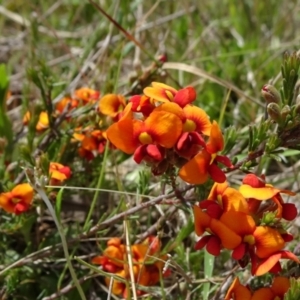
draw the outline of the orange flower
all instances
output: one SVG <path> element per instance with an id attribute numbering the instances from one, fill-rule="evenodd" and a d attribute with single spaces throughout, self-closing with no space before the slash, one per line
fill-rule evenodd
<path id="1" fill-rule="evenodd" d="M 144 122 L 136 120 L 124 119 L 110 126 L 107 131 L 107 136 L 114 146 L 128 154 L 134 153 L 134 159 L 138 164 L 144 159 L 150 162 L 160 162 L 164 157 L 164 148 L 171 148 L 173 147 L 182 131 L 182 123 L 179 117 L 172 113 L 161 111 L 153 111 L 150 115 Z"/>
<path id="2" fill-rule="evenodd" d="M 187 105 L 182 109 L 178 104 L 170 102 L 166 102 L 158 106 L 154 111 L 164 111 L 168 112 L 173 113 L 179 117 L 182 121 L 183 125 L 183 131 L 177 142 L 175 146 L 176 151 L 179 156 L 189 159 L 194 156 L 202 149 L 205 147 L 205 142 L 202 135 L 210 135 L 211 128 L 211 124 L 207 115 L 203 109 L 191 105 Z"/>
<path id="3" fill-rule="evenodd" d="M 133 103 L 129 102 L 125 107 L 123 110 L 124 111 L 119 112 L 115 118 L 112 119 L 115 121 L 120 121 L 124 119 L 133 119 L 133 114 L 132 107 Z"/>
<path id="4" fill-rule="evenodd" d="M 190 105 L 186 105 L 183 109 L 184 114 L 186 119 L 183 125 L 183 131 L 186 132 L 192 132 L 196 131 L 197 132 L 205 135 L 208 136 L 211 134 L 212 125 L 210 121 L 208 116 L 204 110 L 198 107 Z"/>
<path id="5" fill-rule="evenodd" d="M 48 128 L 49 126 L 49 117 L 47 112 L 44 111 L 40 113 L 38 122 L 37 122 L 36 126 L 36 130 L 38 131 L 42 131 Z"/>
<path id="6" fill-rule="evenodd" d="M 195 221 L 195 230 L 198 235 L 202 235 L 205 230 L 214 235 L 214 239 L 215 243 L 213 247 L 208 248 L 211 238 L 205 236 L 195 245 L 196 249 L 202 249 L 206 244 L 207 251 L 213 251 L 215 255 L 219 255 L 221 247 L 234 250 L 232 255 L 233 259 L 241 260 L 249 249 L 249 243 L 253 246 L 254 240 L 253 233 L 256 229 L 256 225 L 254 220 L 251 216 L 247 214 L 248 210 L 246 201 L 238 191 L 229 187 L 226 182 L 222 184 L 215 183 L 207 200 L 200 202 L 199 207 L 194 207 Z M 216 238 L 220 241 L 218 248 L 216 245 Z M 216 218 L 219 221 L 211 221 Z"/>
<path id="7" fill-rule="evenodd" d="M 92 103 L 96 102 L 99 98 L 100 96 L 100 92 L 96 90 L 91 89 L 86 87 L 82 87 L 82 88 L 75 90 L 74 96 L 79 100 L 81 100 L 85 103 L 91 102 Z"/>
<path id="8" fill-rule="evenodd" d="M 238 278 L 235 278 L 232 284 L 228 290 L 224 300 L 259 300 L 263 299 L 266 300 L 283 299 L 285 294 L 290 288 L 290 280 L 286 277 L 279 276 L 274 278 L 272 285 L 270 287 L 266 287 L 260 288 L 253 292 L 247 287 L 241 284 Z"/>
<path id="9" fill-rule="evenodd" d="M 44 111 L 40 113 L 38 121 L 36 125 L 36 130 L 39 131 L 43 131 L 49 127 L 49 117 L 47 112 L 45 111 Z M 27 126 L 31 118 L 31 114 L 28 110 L 23 117 L 23 124 Z"/>
<path id="10" fill-rule="evenodd" d="M 220 234 L 226 232 L 226 238 L 230 240 L 236 239 L 236 234 L 241 238 L 240 243 L 236 245 L 233 249 L 232 257 L 237 260 L 242 260 L 246 253 L 250 253 L 251 260 L 263 259 L 267 258 L 283 249 L 285 245 L 285 241 L 282 234 L 277 230 L 268 226 L 256 226 L 254 219 L 245 213 L 231 210 L 223 213 L 219 219 L 221 223 L 219 226 L 219 231 L 214 230 L 213 233 L 220 237 Z M 222 245 L 226 248 L 231 249 L 224 245 Z"/>
<path id="11" fill-rule="evenodd" d="M 62 113 L 67 105 L 69 105 L 69 111 L 77 107 L 79 104 L 78 100 L 72 98 L 68 96 L 63 98 L 56 104 L 55 108 L 57 113 Z"/>
<path id="12" fill-rule="evenodd" d="M 284 299 L 284 297 L 285 293 L 289 290 L 290 286 L 290 280 L 286 277 L 279 276 L 274 278 L 272 285 L 269 287 L 260 288 L 254 292 L 252 297 L 251 300 L 257 300 L 262 299 L 267 300 L 280 299 Z"/>
<path id="13" fill-rule="evenodd" d="M 86 128 L 82 130 L 82 134 L 81 132 L 81 128 L 76 128 L 73 137 L 75 140 L 80 142 L 81 144 L 78 150 L 80 156 L 90 160 L 94 159 L 98 154 L 102 154 L 104 152 L 106 143 L 106 139 L 105 132 L 102 131 L 97 129 L 95 130 L 94 131 L 92 127 L 86 127 Z"/>
<path id="14" fill-rule="evenodd" d="M 255 220 L 248 213 L 247 202 L 240 193 L 232 188 L 231 189 L 226 182 L 222 184 L 215 183 L 207 200 L 200 202 L 199 206 L 194 206 L 195 226 L 196 234 L 200 236 L 206 231 L 211 234 L 201 238 L 197 243 L 195 249 L 202 249 L 205 245 L 207 250 L 214 255 L 219 255 L 220 251 L 222 247 L 233 250 L 232 257 L 242 263 L 242 260 L 248 252 L 253 260 L 259 260 L 264 259 L 283 249 L 285 242 L 290 240 L 285 232 L 281 233 L 276 229 L 266 226 L 256 226 Z"/>
<path id="15" fill-rule="evenodd" d="M 20 214 L 28 210 L 32 202 L 33 198 L 33 189 L 29 184 L 25 183 L 24 184 L 20 184 L 13 188 L 12 191 L 0 194 L 0 207 L 1 207 L 6 211 L 10 213 Z"/>
<path id="16" fill-rule="evenodd" d="M 160 243 L 156 237 L 149 237 L 143 244 L 135 244 L 130 247 L 130 249 L 133 265 L 132 269 L 135 282 L 140 285 L 149 286 L 155 285 L 160 279 L 160 275 L 165 264 L 166 256 L 155 257 L 158 253 L 160 247 Z M 126 246 L 121 243 L 120 239 L 114 238 L 107 242 L 108 247 L 104 251 L 102 256 L 97 256 L 91 261 L 96 264 L 100 264 L 105 271 L 112 273 L 123 278 L 127 281 L 131 279 L 129 267 L 127 259 L 128 257 L 126 250 Z M 112 287 L 112 294 L 121 295 L 126 298 L 127 292 L 127 284 L 118 280 L 114 280 Z M 111 277 L 106 277 L 105 280 L 107 286 L 109 286 L 111 281 Z M 138 290 L 138 296 L 144 293 Z M 162 274 L 167 276 L 168 274 Z"/>
<path id="17" fill-rule="evenodd" d="M 98 256 L 93 259 L 91 263 L 102 265 L 104 271 L 109 271 L 107 272 L 115 273 L 121 270 L 124 264 L 125 246 L 121 244 L 121 240 L 118 238 L 111 238 L 107 243 L 107 247 L 104 251 L 102 256 Z"/>
<path id="18" fill-rule="evenodd" d="M 254 255 L 250 251 L 251 263 L 252 263 L 251 270 L 252 275 L 259 276 L 263 275 L 269 272 L 276 274 L 280 272 L 281 270 L 281 266 L 279 260 L 282 259 L 289 259 L 294 261 L 299 264 L 300 262 L 300 261 L 292 252 L 284 250 L 283 250 L 276 252 L 269 256 L 265 258 L 261 259 Z"/>
<path id="19" fill-rule="evenodd" d="M 223 183 L 214 183 L 213 187 L 212 188 L 208 197 L 208 200 L 212 200 L 217 202 L 222 207 L 224 212 L 226 212 L 232 210 L 241 212 L 248 213 L 248 205 L 246 200 L 240 192 L 233 188 L 228 186 L 228 184 L 226 181 Z"/>
<path id="20" fill-rule="evenodd" d="M 219 162 L 223 164 L 228 167 L 231 167 L 232 165 L 230 161 L 226 156 L 222 156 L 218 155 L 219 151 L 223 150 L 224 142 L 222 134 L 218 124 L 214 121 L 212 125 L 209 139 L 205 149 L 202 150 L 193 158 L 182 167 L 179 172 L 179 176 L 185 181 L 192 184 L 202 184 L 208 180 L 209 174 L 215 182 L 221 183 L 226 180 L 226 176 L 217 164 Z"/>
<path id="21" fill-rule="evenodd" d="M 178 91 L 172 87 L 162 83 L 156 82 L 152 82 L 152 87 L 146 87 L 143 91 L 146 96 L 160 102 L 172 102 L 176 103 L 182 107 L 184 107 L 188 104 L 192 102 L 196 99 L 196 92 L 193 87 L 187 87 Z"/>
<path id="22" fill-rule="evenodd" d="M 60 183 L 66 180 L 71 177 L 71 172 L 70 168 L 59 163 L 54 162 L 50 162 L 49 170 L 50 178 L 51 185 L 52 184 Z"/>
<path id="23" fill-rule="evenodd" d="M 206 232 L 210 234 L 202 237 L 195 245 L 195 249 L 202 249 L 204 246 L 208 252 L 215 256 L 219 255 L 222 248 L 233 250 L 232 254 L 232 258 L 236 259 L 243 268 L 248 264 L 250 258 L 252 265 L 251 273 L 258 276 L 269 272 L 276 273 L 281 270 L 279 259 L 286 258 L 299 262 L 298 258 L 290 252 L 283 250 L 285 243 L 290 241 L 294 238 L 283 229 L 278 221 L 274 227 L 267 226 L 263 223 L 257 227 L 256 221 L 259 225 L 260 220 L 257 216 L 253 217 L 249 214 L 250 211 L 246 200 L 240 192 L 234 189 L 229 187 L 227 181 L 221 184 L 215 183 L 213 186 L 207 200 L 201 201 L 198 206 L 194 206 L 195 231 L 198 236 L 202 236 Z M 270 195 L 270 189 L 265 187 L 263 183 L 255 177 L 251 176 L 246 178 L 246 182 L 253 182 L 250 184 L 261 186 L 256 189 L 266 189 L 266 194 Z M 272 196 L 274 192 L 274 188 L 272 186 Z M 261 199 L 264 195 L 262 192 Z"/>
<path id="24" fill-rule="evenodd" d="M 252 274 L 259 276 L 269 272 L 278 272 L 280 269 L 279 259 L 284 258 L 288 258 L 298 262 L 298 259 L 290 252 L 282 250 L 284 248 L 285 244 L 284 234 L 281 234 L 277 229 L 267 226 L 256 226 L 253 218 L 249 215 L 240 212 L 230 211 L 223 214 L 220 219 L 220 222 L 229 229 L 241 237 L 241 243 L 233 249 L 232 257 L 237 260 L 239 260 L 240 266 L 245 267 L 245 262 L 244 258 L 247 258 L 246 254 L 249 253 L 252 265 Z M 229 230 L 227 238 L 231 240 L 230 232 Z"/>
<path id="25" fill-rule="evenodd" d="M 252 294 L 251 296 L 251 292 L 248 287 L 243 286 L 240 282 L 238 277 L 236 277 L 226 293 L 225 300 L 251 300 Z"/>
<path id="26" fill-rule="evenodd" d="M 111 292 L 115 295 L 122 295 L 126 300 L 125 293 L 127 292 L 126 289 L 126 283 L 120 281 L 112 278 L 110 277 L 105 277 L 105 282 L 108 288 L 111 284 L 111 281 L 113 281 L 112 284 Z M 114 274 L 126 280 L 126 274 L 125 270 L 121 269 L 120 271 L 114 272 Z"/>
<path id="27" fill-rule="evenodd" d="M 289 221 L 295 219 L 298 214 L 296 206 L 292 203 L 284 203 L 284 202 L 280 194 L 296 195 L 292 192 L 287 190 L 281 190 L 276 188 L 271 185 L 266 183 L 260 178 L 253 174 L 247 174 L 243 180 L 244 184 L 240 186 L 239 190 L 244 197 L 250 199 L 251 205 L 255 208 L 251 209 L 257 211 L 260 205 L 259 201 L 263 201 L 271 199 L 276 205 L 275 208 L 269 206 L 267 207 L 268 211 L 277 210 L 276 218 L 283 218 Z"/>
<path id="28" fill-rule="evenodd" d="M 219 255 L 222 247 L 226 248 L 231 250 L 235 248 L 242 242 L 242 238 L 227 226 L 217 219 L 211 216 L 205 212 L 198 206 L 194 206 L 195 230 L 197 235 L 200 236 L 206 231 L 211 234 L 203 237 L 195 244 L 195 249 L 199 250 L 206 246 L 208 252 L 215 256 Z"/>
<path id="29" fill-rule="evenodd" d="M 103 114 L 116 119 L 117 115 L 123 111 L 126 105 L 126 101 L 124 97 L 122 95 L 112 94 L 106 94 L 100 99 L 99 104 L 99 111 Z"/>
<path id="30" fill-rule="evenodd" d="M 281 235 L 277 230 L 267 226 L 258 226 L 253 233 L 253 237 L 255 238 L 255 244 L 256 248 L 255 252 L 258 257 L 260 258 L 264 258 L 268 257 L 272 254 L 280 250 L 285 246 L 285 242 Z"/>

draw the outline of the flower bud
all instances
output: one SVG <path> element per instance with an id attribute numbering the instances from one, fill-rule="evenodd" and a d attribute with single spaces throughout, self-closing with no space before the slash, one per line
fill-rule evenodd
<path id="1" fill-rule="evenodd" d="M 280 94 L 275 87 L 269 84 L 265 84 L 267 85 L 264 85 L 261 91 L 261 93 L 267 103 L 280 103 Z"/>
<path id="2" fill-rule="evenodd" d="M 283 120 L 285 120 L 287 116 L 291 113 L 291 109 L 290 106 L 286 105 L 281 109 L 281 116 Z"/>
<path id="3" fill-rule="evenodd" d="M 272 102 L 267 105 L 267 111 L 270 118 L 271 119 L 276 122 L 279 122 L 281 118 L 281 114 L 279 105 L 276 103 Z"/>
<path id="4" fill-rule="evenodd" d="M 276 214 L 273 212 L 267 212 L 263 215 L 262 222 L 263 223 L 265 224 L 268 225 L 274 224 L 276 218 Z"/>

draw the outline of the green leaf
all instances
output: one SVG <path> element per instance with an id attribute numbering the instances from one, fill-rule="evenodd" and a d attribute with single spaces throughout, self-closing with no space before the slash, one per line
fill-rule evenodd
<path id="1" fill-rule="evenodd" d="M 56 198 L 55 209 L 56 216 L 60 223 L 60 215 L 61 211 L 62 199 L 64 188 L 63 186 L 59 191 Z"/>
<path id="2" fill-rule="evenodd" d="M 212 276 L 213 271 L 214 267 L 214 263 L 215 257 L 206 251 L 205 250 L 204 261 L 204 272 L 205 278 L 211 278 Z M 210 286 L 210 282 L 207 282 L 203 284 L 203 292 L 202 290 L 203 296 L 203 300 L 205 300 L 209 299 Z"/>

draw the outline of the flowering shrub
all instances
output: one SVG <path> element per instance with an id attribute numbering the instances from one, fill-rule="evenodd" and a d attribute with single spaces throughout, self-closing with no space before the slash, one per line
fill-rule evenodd
<path id="1" fill-rule="evenodd" d="M 9 77 L 4 65 L 0 65 L 0 176 L 0 233 L 0 274 L 1 298 L 17 299 L 29 292 L 32 299 L 98 299 L 103 298 L 192 299 L 254 300 L 259 299 L 300 299 L 298 215 L 296 178 L 298 170 L 289 166 L 297 166 L 300 142 L 300 99 L 298 81 L 300 62 L 299 53 L 285 54 L 282 69 L 282 86 L 279 90 L 269 83 L 262 86 L 261 95 L 263 102 L 253 98 L 251 104 L 245 101 L 245 93 L 230 83 L 190 67 L 190 71 L 227 87 L 230 92 L 220 108 L 215 100 L 211 105 L 194 81 L 188 78 L 178 82 L 190 84 L 182 87 L 169 71 L 175 65 L 167 64 L 167 55 L 161 55 L 146 68 L 136 65 L 137 76 L 130 79 L 130 89 L 119 76 L 124 70 L 112 67 L 111 82 L 87 84 L 84 78 L 92 70 L 96 70 L 106 53 L 96 51 L 78 74 L 67 74 L 73 81 L 68 87 L 47 64 L 35 59 L 35 47 L 31 47 L 33 63 L 26 74 L 35 90 L 17 95 L 15 91 L 9 91 Z M 238 124 L 232 111 L 251 116 Z M 148 52 L 135 38 L 127 33 L 136 48 Z M 14 100 L 20 108 L 17 118 L 13 113 Z M 286 178 L 276 178 L 280 168 L 284 169 Z M 73 16 L 88 14 L 90 6 Z M 49 32 L 39 24 L 36 31 Z M 121 51 L 131 51 L 131 43 Z M 255 104 L 262 107 L 254 110 Z M 62 30 L 61 35 L 69 34 Z M 102 8 L 91 1 L 95 7 Z"/>

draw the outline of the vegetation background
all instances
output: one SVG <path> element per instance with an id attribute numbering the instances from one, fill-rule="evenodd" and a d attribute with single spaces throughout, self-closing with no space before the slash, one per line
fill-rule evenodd
<path id="1" fill-rule="evenodd" d="M 71 145 L 68 129 L 64 129 L 57 138 L 40 148 L 43 135 L 37 134 L 33 128 L 23 129 L 22 117 L 28 109 L 38 112 L 45 108 L 41 91 L 49 91 L 53 103 L 78 88 L 86 86 L 99 90 L 102 94 L 115 92 L 128 96 L 139 92 L 153 81 L 162 81 L 177 88 L 192 85 L 197 89 L 197 103 L 213 120 L 217 120 L 223 129 L 234 125 L 239 135 L 239 143 L 228 156 L 239 159 L 245 156 L 249 124 L 256 124 L 265 114 L 265 105 L 260 94 L 261 87 L 268 82 L 280 88 L 280 70 L 283 54 L 287 51 L 298 50 L 300 38 L 300 1 L 217 0 L 187 1 L 164 0 L 152 1 L 133 0 L 97 1 L 98 5 L 119 24 L 119 29 L 93 5 L 92 1 L 70 0 L 44 1 L 2 0 L 0 6 L 0 62 L 7 64 L 10 74 L 10 96 L 7 106 L 8 115 L 13 122 L 15 144 L 11 159 L 13 163 L 13 179 L 3 178 L 2 186 L 9 186 L 21 172 L 29 153 L 36 160 L 37 149 L 47 152 L 50 160 L 55 160 L 71 167 L 73 174 L 60 197 L 62 205 L 59 212 L 71 255 L 89 263 L 94 256 L 101 254 L 109 237 L 123 237 L 127 231 L 132 242 L 140 241 L 151 233 L 161 237 L 165 251 L 171 254 L 170 265 L 173 274 L 151 292 L 147 299 L 214 299 L 221 299 L 230 284 L 233 266 L 226 253 L 214 260 L 202 251 L 195 251 L 193 247 L 197 237 L 193 234 L 192 215 L 190 210 L 174 200 L 176 205 L 149 205 L 150 199 L 170 192 L 171 188 L 163 179 L 153 177 L 145 166 L 138 166 L 126 155 L 110 150 L 90 161 L 79 159 Z M 52 218 L 44 206 L 38 206 L 32 214 L 13 216 L 0 212 L 0 299 L 80 299 L 79 294 L 72 284 L 61 245 L 61 240 Z M 255 171 L 267 174 L 270 182 L 280 187 L 299 191 L 299 150 L 287 150 L 281 154 L 283 159 L 280 163 L 264 157 Z M 107 290 L 102 276 L 76 259 L 71 259 L 87 299 L 107 299 Z M 191 203 L 206 197 L 211 185 L 205 185 L 200 189 L 185 196 Z M 150 76 L 147 71 L 153 66 L 153 57 L 167 54 L 167 62 Z M 241 180 L 242 172 L 232 172 L 227 179 L 234 184 Z M 299 240 L 299 219 L 292 227 L 296 246 Z M 121 26 L 143 46 L 138 46 L 121 31 Z M 37 86 L 34 74 L 42 74 L 44 87 Z M 76 119 L 91 112 L 80 111 L 72 117 L 75 125 Z M 62 148 L 67 148 L 63 155 L 58 156 Z M 245 270 L 243 275 L 246 279 L 251 276 Z M 48 194 L 57 193 L 59 189 L 53 189 Z"/>

